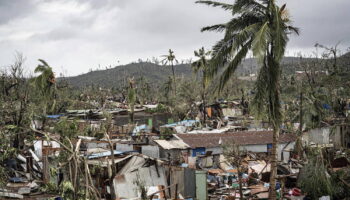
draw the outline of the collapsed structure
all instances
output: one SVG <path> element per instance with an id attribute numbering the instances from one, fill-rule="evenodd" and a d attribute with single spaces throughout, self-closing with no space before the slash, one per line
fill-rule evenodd
<path id="1" fill-rule="evenodd" d="M 60 134 L 45 129 L 40 121 L 33 121 L 32 133 L 35 138 L 32 142 L 27 141 L 18 157 L 8 161 L 7 166 L 12 173 L 6 186 L 0 189 L 0 198 L 27 198 L 60 197 L 59 193 L 52 193 L 39 189 L 39 185 L 44 184 L 60 185 L 67 180 L 76 180 L 72 184 L 73 192 L 79 185 L 97 193 L 95 198 L 104 199 L 110 199 L 114 194 L 116 199 L 195 199 L 202 200 L 207 199 L 240 198 L 241 193 L 247 199 L 262 199 L 267 198 L 269 186 L 269 175 L 270 169 L 269 156 L 272 145 L 273 132 L 267 128 L 266 123 L 255 120 L 251 117 L 235 102 L 231 102 L 229 107 L 226 102 L 224 108 L 218 104 L 209 105 L 204 113 L 208 118 L 208 126 L 204 127 L 200 125 L 200 119 L 186 120 L 174 123 L 168 115 L 161 114 L 162 121 L 157 120 L 157 114 L 150 114 L 144 113 L 145 109 L 155 108 L 155 105 L 147 105 L 143 108 L 136 110 L 136 123 L 131 125 L 126 122 L 121 124 L 125 119 L 126 109 L 120 109 L 105 111 L 82 110 L 70 111 L 61 115 L 47 116 L 48 120 L 47 124 L 56 124 L 60 118 L 64 117 L 77 123 L 77 130 L 100 131 L 103 126 L 109 126 L 100 137 L 79 135 L 70 139 L 68 145 Z M 293 132 L 284 131 L 280 134 L 278 149 L 278 176 L 279 192 L 281 196 L 300 196 L 297 191 L 296 184 L 299 171 L 303 167 L 303 163 L 295 153 L 297 134 Z M 339 148 L 349 147 L 350 129 L 347 125 L 336 129 L 336 133 L 331 135 L 328 127 L 319 129 L 305 130 L 302 137 L 303 145 L 323 145 L 327 147 L 331 146 Z M 242 153 L 238 164 L 232 160 L 234 156 L 224 151 L 233 144 L 237 145 Z M 61 167 L 68 163 L 61 160 L 57 163 L 57 158 L 68 152 L 68 162 L 75 162 L 70 167 L 70 173 L 62 172 Z M 103 116 L 104 111 L 114 116 L 111 121 L 106 121 Z M 349 162 L 345 160 L 335 167 L 340 168 L 348 166 Z M 81 169 L 84 174 L 83 178 L 78 175 Z"/>

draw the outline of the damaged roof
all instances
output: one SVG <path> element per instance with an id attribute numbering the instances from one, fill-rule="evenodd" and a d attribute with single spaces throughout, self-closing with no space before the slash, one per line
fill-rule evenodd
<path id="1" fill-rule="evenodd" d="M 209 148 L 210 147 L 217 147 L 224 143 L 228 141 L 235 141 L 236 144 L 241 145 L 248 145 L 267 144 L 271 144 L 273 137 L 273 131 L 244 131 L 242 132 L 231 132 L 220 134 L 176 134 L 177 137 L 187 144 L 192 148 L 203 147 Z M 280 134 L 279 143 L 285 143 L 292 142 L 296 140 L 296 135 L 288 133 L 289 134 Z"/>
<path id="2" fill-rule="evenodd" d="M 171 141 L 165 140 L 154 140 L 158 145 L 164 149 L 168 150 L 173 149 L 188 149 L 189 147 L 189 145 L 188 145 L 181 140 L 169 140 Z"/>

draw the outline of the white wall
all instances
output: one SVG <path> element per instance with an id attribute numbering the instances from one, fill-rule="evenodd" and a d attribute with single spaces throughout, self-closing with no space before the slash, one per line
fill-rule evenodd
<path id="1" fill-rule="evenodd" d="M 283 158 L 284 156 L 283 162 L 288 162 L 290 156 L 290 152 L 289 151 L 294 149 L 295 143 L 296 142 L 292 142 L 288 144 L 288 143 L 279 144 L 278 147 L 278 159 L 281 160 L 282 156 L 281 157 L 281 153 L 284 147 Z M 249 145 L 241 146 L 241 149 L 244 150 L 252 152 L 259 153 L 263 152 L 264 153 L 268 152 L 267 149 L 267 144 L 263 144 L 259 145 Z M 206 153 L 207 151 L 211 151 L 214 153 L 212 153 L 213 155 L 222 154 L 223 152 L 223 148 L 221 147 L 214 147 L 210 148 L 206 148 Z M 192 155 L 192 151 L 191 149 L 191 154 L 189 155 Z"/>
<path id="2" fill-rule="evenodd" d="M 241 146 L 241 149 L 244 150 L 252 152 L 267 152 L 267 144 L 261 144 L 263 145 L 258 144 L 260 145 L 247 145 Z"/>

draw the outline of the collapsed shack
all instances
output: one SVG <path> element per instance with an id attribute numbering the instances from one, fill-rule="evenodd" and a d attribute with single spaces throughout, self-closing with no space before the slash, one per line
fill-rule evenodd
<path id="1" fill-rule="evenodd" d="M 157 199 L 162 198 L 178 198 L 181 196 L 185 198 L 196 198 L 196 183 L 200 180 L 196 181 L 196 170 L 193 169 L 171 166 L 167 162 L 140 154 L 134 154 L 124 155 L 118 155 L 115 159 L 118 173 L 113 180 L 113 186 L 119 199 L 131 199 L 143 197 L 148 198 L 152 197 Z M 92 170 L 92 178 L 97 189 L 101 192 L 101 196 L 105 197 L 109 196 L 109 184 L 105 182 L 108 178 L 109 169 L 111 161 L 108 157 L 88 160 L 88 164 L 95 170 Z M 204 187 L 198 192 L 205 193 L 206 191 L 206 187 Z M 206 185 L 206 179 L 202 179 L 201 185 Z"/>
<path id="2" fill-rule="evenodd" d="M 24 144 L 23 148 L 17 150 L 17 156 L 8 159 L 3 163 L 7 174 L 6 180 L 0 180 L 5 183 L 0 189 L 0 199 L 8 198 L 23 199 L 30 197 L 34 199 L 39 198 L 46 198 L 57 197 L 57 194 L 50 194 L 45 192 L 42 186 L 52 181 L 56 182 L 60 181 L 58 177 L 51 177 L 52 169 L 58 167 L 57 163 L 52 162 L 58 155 L 61 150 L 60 144 L 54 141 L 46 140 L 45 135 L 38 132 L 29 132 L 28 137 L 31 136 L 32 140 L 24 140 Z M 59 139 L 59 136 L 50 133 L 50 137 Z"/>
<path id="3" fill-rule="evenodd" d="M 150 195 L 150 191 L 158 191 L 160 187 L 168 187 L 166 176 L 165 168 L 160 160 L 153 159 L 148 157 L 137 155 L 139 156 L 133 156 L 121 169 L 117 174 L 114 179 L 114 183 L 115 191 L 117 191 L 117 197 L 121 199 L 128 199 L 135 198 L 139 197 L 139 193 L 143 197 Z"/>

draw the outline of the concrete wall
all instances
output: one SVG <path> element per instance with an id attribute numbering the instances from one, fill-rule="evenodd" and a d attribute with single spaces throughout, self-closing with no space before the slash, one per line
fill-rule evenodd
<path id="1" fill-rule="evenodd" d="M 133 145 L 129 144 L 122 144 L 118 143 L 117 145 L 116 143 L 116 150 L 119 151 L 133 151 Z"/>

